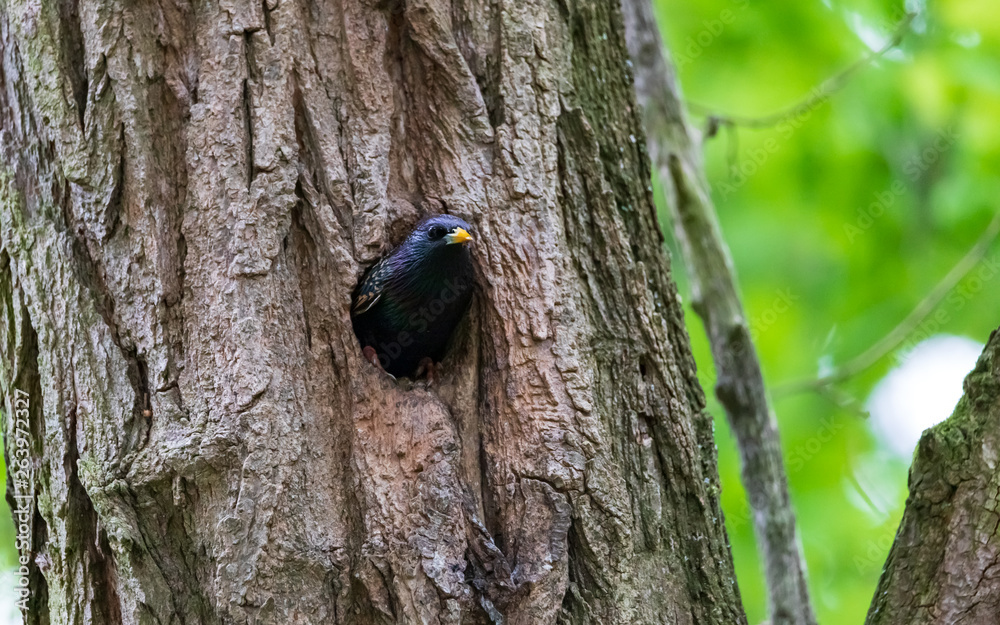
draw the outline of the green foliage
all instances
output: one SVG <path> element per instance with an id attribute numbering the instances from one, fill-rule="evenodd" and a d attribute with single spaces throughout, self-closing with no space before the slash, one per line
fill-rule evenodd
<path id="1" fill-rule="evenodd" d="M 10 508 L 4 502 L 2 512 L 0 512 L 0 570 L 5 571 L 17 568 L 17 564 L 18 554 L 15 548 L 15 532 Z M 6 484 L 6 469 L 3 457 L 0 455 L 0 477 Z"/>
<path id="2" fill-rule="evenodd" d="M 8 571 L 17 567 L 18 554 L 15 548 L 15 532 L 11 509 L 5 503 L 0 505 L 3 509 L 0 513 L 0 572 Z M 0 169 L 0 212 L 13 212 L 13 206 L 16 201 L 11 184 L 11 173 L 5 169 Z M 9 273 L 0 273 L 0 302 L 9 302 L 9 298 L 11 286 Z M 7 430 L 8 422 L 13 416 L 8 414 L 1 406 L 4 402 L 0 398 L 0 439 Z M 0 454 L 0 483 L 5 485 L 4 491 L 6 492 L 6 469 L 5 454 Z M 4 319 L 1 323 L 12 323 L 5 311 Z M 7 376 L 8 371 L 0 371 L 1 375 Z M 5 351 L 9 351 L 11 346 L 5 345 Z M 0 619 L 5 616 L 0 608 Z M 1 259 L 1 263 L 6 264 L 6 259 Z M 0 370 L 4 368 L 5 364 L 0 364 Z M 14 405 L 12 400 L 8 405 Z"/>
<path id="3" fill-rule="evenodd" d="M 742 292 L 769 385 L 816 376 L 821 367 L 844 362 L 880 340 L 916 306 L 973 245 L 997 210 L 1000 166 L 1000 66 L 1000 17 L 986 0 L 946 0 L 924 8 L 900 46 L 853 75 L 844 88 L 802 114 L 765 129 L 722 130 L 706 144 L 706 165 L 720 219 L 741 280 Z M 901 2 L 857 0 L 804 3 L 751 3 L 745 0 L 656 0 L 664 37 L 677 65 L 684 97 L 702 125 L 706 109 L 742 118 L 769 115 L 804 100 L 820 84 L 886 42 L 905 12 Z M 773 394 L 817 613 L 821 623 L 862 623 L 905 502 L 907 462 L 891 457 L 871 434 L 863 415 L 814 394 Z M 709 406 L 716 418 L 723 502 L 741 588 L 751 624 L 766 618 L 765 588 L 739 475 L 738 456 L 718 403 Z M 915 338 L 945 332 L 984 341 L 1000 321 L 1000 274 L 982 280 L 966 279 L 915 332 Z M 875 383 L 893 366 L 895 353 L 838 388 L 861 407 Z M 711 390 L 714 373 L 702 326 L 688 307 L 687 317 L 703 384 Z M 680 256 L 673 253 L 682 293 L 687 293 Z M 1000 258 L 997 244 L 986 258 Z"/>

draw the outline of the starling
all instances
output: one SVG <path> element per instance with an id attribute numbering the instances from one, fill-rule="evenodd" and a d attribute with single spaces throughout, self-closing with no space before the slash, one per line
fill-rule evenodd
<path id="1" fill-rule="evenodd" d="M 393 376 L 419 375 L 418 368 L 428 368 L 442 358 L 449 339 L 470 303 L 473 284 L 473 268 L 470 252 L 465 244 L 473 239 L 470 226 L 464 220 L 448 215 L 437 215 L 421 221 L 402 244 L 372 266 L 363 277 L 353 296 L 351 313 L 354 330 L 363 348 L 366 358 Z"/>

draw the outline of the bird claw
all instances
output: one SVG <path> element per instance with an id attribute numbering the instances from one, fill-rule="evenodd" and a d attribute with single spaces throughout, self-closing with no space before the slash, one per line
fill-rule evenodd
<path id="1" fill-rule="evenodd" d="M 419 362 L 415 376 L 419 378 L 422 374 L 426 374 L 427 387 L 432 386 L 435 380 L 437 367 L 431 358 L 425 357 Z"/>
<path id="2" fill-rule="evenodd" d="M 386 371 L 382 366 L 379 360 L 376 350 L 370 346 L 364 346 L 362 351 L 364 358 L 384 374 L 395 380 L 397 378 Z"/>

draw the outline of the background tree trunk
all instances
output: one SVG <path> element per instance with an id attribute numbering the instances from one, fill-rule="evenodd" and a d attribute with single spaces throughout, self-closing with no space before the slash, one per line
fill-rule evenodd
<path id="1" fill-rule="evenodd" d="M 743 616 L 719 506 L 712 433 L 653 209 L 648 164 L 617 1 L 427 0 L 371 2 L 293 0 L 119 3 L 108 0 L 4 0 L 0 5 L 0 198 L 3 391 L 11 415 L 17 390 L 28 394 L 33 501 L 30 623 L 500 623 L 743 623 Z M 362 270 L 400 239 L 422 214 L 448 210 L 476 227 L 477 295 L 436 385 L 391 381 L 363 360 L 349 320 L 349 297 Z"/>
<path id="2" fill-rule="evenodd" d="M 806 577 L 805 559 L 796 527 L 777 423 L 766 389 L 748 317 L 742 304 L 734 265 L 713 205 L 709 186 L 703 172 L 700 134 L 685 119 L 675 70 L 662 43 L 651 0 L 622 0 L 626 36 L 635 66 L 636 93 L 643 109 L 651 161 L 667 197 L 674 232 L 689 278 L 692 308 L 702 321 L 710 344 L 716 377 L 715 393 L 725 413 L 740 454 L 741 481 L 747 495 L 767 588 L 769 625 L 816 625 Z"/>
<path id="3" fill-rule="evenodd" d="M 906 625 L 929 624 L 951 625 L 996 624 L 1000 618 L 1000 473 L 997 468 L 1000 445 L 1000 329 L 993 333 L 975 369 L 965 380 L 965 395 L 949 419 L 925 431 L 917 447 L 909 476 L 910 492 L 902 519 L 866 620 L 867 625 Z"/>

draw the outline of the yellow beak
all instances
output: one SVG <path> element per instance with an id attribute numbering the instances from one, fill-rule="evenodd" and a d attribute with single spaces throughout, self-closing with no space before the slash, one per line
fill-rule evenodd
<path id="1" fill-rule="evenodd" d="M 448 244 L 463 244 L 474 239 L 465 229 L 460 227 L 457 227 L 445 237 Z"/>

